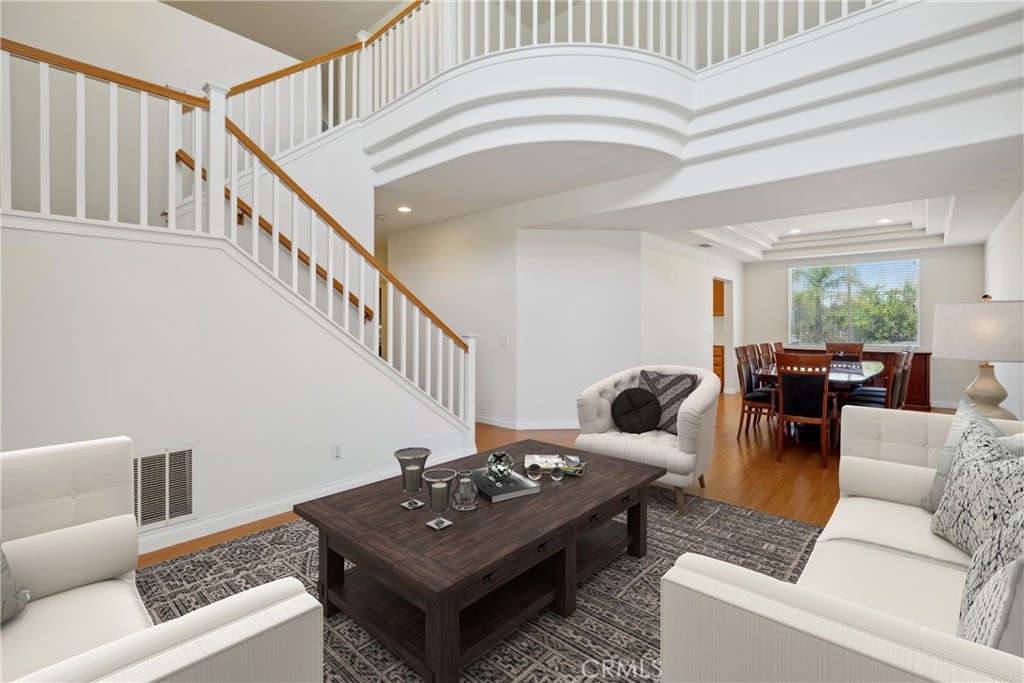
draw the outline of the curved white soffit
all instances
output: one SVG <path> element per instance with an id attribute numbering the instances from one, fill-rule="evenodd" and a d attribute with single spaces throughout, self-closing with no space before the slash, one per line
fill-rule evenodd
<path id="1" fill-rule="evenodd" d="M 693 96 L 693 81 L 682 66 L 659 56 L 628 48 L 572 45 L 521 48 L 468 61 L 392 103 L 367 120 L 363 130 L 365 151 L 381 185 L 464 156 L 514 145 L 553 142 L 587 142 L 622 145 L 650 152 L 652 168 L 663 167 L 682 159 Z"/>

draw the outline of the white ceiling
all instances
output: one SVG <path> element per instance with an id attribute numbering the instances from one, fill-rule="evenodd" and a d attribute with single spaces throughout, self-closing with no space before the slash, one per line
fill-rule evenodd
<path id="1" fill-rule="evenodd" d="M 162 0 L 166 4 L 300 60 L 305 60 L 353 43 L 359 30 L 374 31 L 403 8 L 408 3 L 389 0 L 330 0 L 324 1 L 292 0 Z"/>

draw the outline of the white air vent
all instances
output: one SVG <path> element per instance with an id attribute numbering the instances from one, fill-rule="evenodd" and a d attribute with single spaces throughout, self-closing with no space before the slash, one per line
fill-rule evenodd
<path id="1" fill-rule="evenodd" d="M 135 514 L 139 527 L 162 526 L 186 520 L 192 516 L 193 501 L 192 468 L 193 447 L 186 447 L 178 449 L 169 449 L 134 456 L 134 468 Z"/>

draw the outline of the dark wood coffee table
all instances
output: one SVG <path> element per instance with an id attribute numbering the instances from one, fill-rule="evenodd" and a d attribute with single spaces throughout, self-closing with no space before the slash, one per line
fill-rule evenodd
<path id="1" fill-rule="evenodd" d="M 519 472 L 526 453 L 564 453 L 580 455 L 589 462 L 585 476 L 556 482 L 544 475 L 541 493 L 491 504 L 481 498 L 477 510 L 466 512 L 450 511 L 444 516 L 455 524 L 438 532 L 425 525 L 433 516 L 426 506 L 410 511 L 398 505 L 408 498 L 396 477 L 294 506 L 296 513 L 319 528 L 319 576 L 317 585 L 326 618 L 342 610 L 428 681 L 457 682 L 459 672 L 532 615 L 549 606 L 563 618 L 576 610 L 576 583 L 585 580 L 625 550 L 639 558 L 647 552 L 647 486 L 665 474 L 666 470 L 528 439 L 502 448 L 515 458 Z M 438 465 L 456 470 L 484 467 L 487 452 Z M 628 519 L 624 524 L 612 518 L 625 511 Z M 357 565 L 345 572 L 344 559 Z"/>

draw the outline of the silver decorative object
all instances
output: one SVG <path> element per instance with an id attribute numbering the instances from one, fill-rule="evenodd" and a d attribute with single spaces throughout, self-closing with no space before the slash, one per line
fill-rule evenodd
<path id="1" fill-rule="evenodd" d="M 422 487 L 422 476 L 426 460 L 431 453 L 430 449 L 419 447 L 398 449 L 394 454 L 401 466 L 402 474 L 403 489 L 411 498 L 400 505 L 409 510 L 421 507 L 425 504 L 416 498 Z"/>
<path id="2" fill-rule="evenodd" d="M 488 476 L 494 483 L 501 483 L 507 481 L 513 473 L 514 463 L 512 456 L 505 452 L 493 452 L 488 456 L 486 464 L 487 468 Z"/>
<path id="3" fill-rule="evenodd" d="M 452 484 L 457 475 L 456 470 L 446 469 L 435 469 L 424 472 L 422 477 L 427 486 L 430 510 L 435 514 L 436 518 L 426 524 L 433 529 L 440 530 L 452 525 L 452 521 L 441 518 L 443 514 L 448 511 Z"/>
<path id="4" fill-rule="evenodd" d="M 463 470 L 458 472 L 453 498 L 452 506 L 455 510 L 464 511 L 476 510 L 478 504 L 477 500 L 479 491 L 473 479 L 473 472 L 470 470 Z"/>

